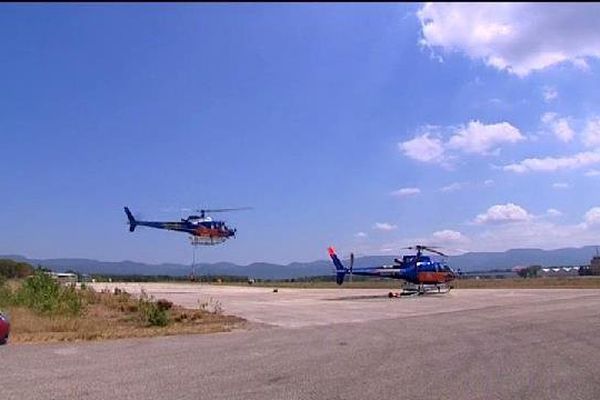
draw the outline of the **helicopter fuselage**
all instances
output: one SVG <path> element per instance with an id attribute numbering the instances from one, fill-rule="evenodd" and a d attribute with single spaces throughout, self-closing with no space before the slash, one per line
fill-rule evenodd
<path id="1" fill-rule="evenodd" d="M 133 232 L 137 226 L 144 226 L 158 229 L 162 229 L 174 231 L 183 232 L 196 237 L 212 239 L 221 239 L 220 242 L 235 236 L 236 230 L 229 228 L 223 221 L 215 221 L 208 217 L 190 216 L 180 221 L 146 221 L 136 220 L 131 213 L 129 209 L 125 206 L 125 212 L 129 220 L 130 232 Z"/>
<path id="2" fill-rule="evenodd" d="M 344 266 L 337 256 L 333 248 L 329 248 L 329 252 L 330 256 L 336 268 L 336 282 L 341 285 L 344 281 L 345 274 L 349 274 L 361 276 L 369 276 L 403 280 L 418 285 L 435 285 L 448 283 L 456 279 L 456 273 L 448 266 L 445 263 L 432 261 L 429 256 L 417 255 L 405 260 L 405 262 L 392 265 L 386 265 L 368 268 L 348 268 Z"/>
<path id="3" fill-rule="evenodd" d="M 428 261 L 420 261 L 418 268 L 416 265 L 400 268 L 396 266 L 383 266 L 371 268 L 367 268 L 353 269 L 351 273 L 354 275 L 379 277 L 404 280 L 411 283 L 418 284 L 440 284 L 449 282 L 455 279 L 455 274 L 451 271 L 444 270 L 444 266 L 440 263 Z"/>
<path id="4" fill-rule="evenodd" d="M 159 229 L 163 229 L 175 231 L 184 232 L 194 236 L 213 237 L 221 237 L 228 238 L 235 235 L 235 231 L 229 228 L 221 222 L 210 221 L 206 221 L 195 223 L 187 221 L 175 222 L 143 221 L 136 221 L 137 226 L 145 226 Z"/>

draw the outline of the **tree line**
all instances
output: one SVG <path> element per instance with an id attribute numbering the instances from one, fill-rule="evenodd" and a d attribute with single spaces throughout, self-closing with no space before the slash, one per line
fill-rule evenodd
<path id="1" fill-rule="evenodd" d="M 6 279 L 21 279 L 33 274 L 35 268 L 31 265 L 27 263 L 23 262 L 18 262 L 13 260 L 7 259 L 0 259 L 0 277 Z"/>

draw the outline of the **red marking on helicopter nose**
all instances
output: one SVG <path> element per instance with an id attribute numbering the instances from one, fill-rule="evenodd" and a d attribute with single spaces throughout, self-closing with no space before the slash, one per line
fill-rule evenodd
<path id="1" fill-rule="evenodd" d="M 330 256 L 335 254 L 335 248 L 332 246 L 331 245 L 328 249 L 328 252 Z"/>

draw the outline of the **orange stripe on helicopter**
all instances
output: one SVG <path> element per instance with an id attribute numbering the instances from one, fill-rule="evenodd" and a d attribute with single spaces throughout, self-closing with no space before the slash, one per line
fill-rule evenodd
<path id="1" fill-rule="evenodd" d="M 422 272 L 418 272 L 418 279 L 420 282 L 427 283 L 443 283 L 449 281 L 449 276 L 450 275 L 445 272 L 431 272 L 426 271 Z"/>
<path id="2" fill-rule="evenodd" d="M 194 235 L 201 236 L 224 237 L 227 236 L 227 232 L 217 229 L 203 228 L 202 226 L 201 228 L 197 228 L 194 233 Z"/>

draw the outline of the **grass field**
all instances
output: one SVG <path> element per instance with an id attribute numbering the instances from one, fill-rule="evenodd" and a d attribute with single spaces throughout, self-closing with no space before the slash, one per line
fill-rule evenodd
<path id="1" fill-rule="evenodd" d="M 458 289 L 531 289 L 571 288 L 578 289 L 600 289 L 600 277 L 588 277 L 533 278 L 483 279 L 460 279 L 452 282 L 453 288 Z M 309 288 L 313 289 L 320 288 L 365 288 L 400 289 L 403 285 L 403 281 L 388 279 L 374 279 L 349 282 L 345 282 L 342 286 L 338 286 L 335 282 L 325 282 L 321 281 L 317 282 L 255 282 L 251 286 L 275 288 Z M 214 284 L 212 285 L 225 285 L 250 286 L 246 283 L 233 283 Z"/>
<path id="2" fill-rule="evenodd" d="M 458 280 L 453 282 L 453 286 L 458 289 L 477 289 L 481 288 L 494 289 L 543 289 L 560 288 L 565 289 L 569 288 L 578 289 L 600 289 L 600 277 L 586 276 L 588 277 L 568 277 L 534 278 L 486 279 L 472 279 Z"/>

